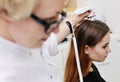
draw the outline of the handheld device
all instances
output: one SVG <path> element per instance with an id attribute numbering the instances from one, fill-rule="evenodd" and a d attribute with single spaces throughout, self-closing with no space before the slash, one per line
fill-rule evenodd
<path id="1" fill-rule="evenodd" d="M 74 14 L 82 14 L 88 11 L 91 11 L 95 9 L 95 6 L 87 6 L 80 8 L 76 10 L 74 10 L 76 11 L 72 13 Z"/>
<path id="2" fill-rule="evenodd" d="M 75 14 L 82 14 L 86 12 L 90 12 L 89 16 L 88 14 L 88 19 L 92 20 L 95 16 L 94 10 L 95 8 L 95 6 L 87 6 L 80 8 L 76 10 L 74 10 L 76 11 L 72 13 Z"/>

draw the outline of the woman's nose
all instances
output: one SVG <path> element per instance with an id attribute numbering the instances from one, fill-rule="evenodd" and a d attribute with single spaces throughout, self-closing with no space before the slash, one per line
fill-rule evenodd
<path id="1" fill-rule="evenodd" d="M 111 48 L 109 46 L 107 51 L 108 53 L 111 52 Z"/>

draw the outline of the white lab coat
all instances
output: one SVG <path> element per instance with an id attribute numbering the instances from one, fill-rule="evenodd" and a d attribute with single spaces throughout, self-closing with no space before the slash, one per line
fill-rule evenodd
<path id="1" fill-rule="evenodd" d="M 13 43 L 9 41 L 2 38 L 0 38 L 0 82 L 61 82 L 59 78 L 60 77 L 56 75 L 54 71 L 54 67 L 52 65 L 52 61 L 48 58 L 52 55 L 58 54 L 57 53 L 57 42 L 56 38 L 54 34 L 51 34 L 50 38 L 44 44 L 42 48 L 40 49 L 32 49 L 32 50 Z"/>

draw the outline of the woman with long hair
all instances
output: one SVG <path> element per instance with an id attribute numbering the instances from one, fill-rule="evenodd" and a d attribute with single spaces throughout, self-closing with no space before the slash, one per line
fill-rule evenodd
<path id="1" fill-rule="evenodd" d="M 105 81 L 101 76 L 98 70 L 93 62 L 94 61 L 99 62 L 103 62 L 108 55 L 108 54 L 111 50 L 109 46 L 110 36 L 110 30 L 108 26 L 103 22 L 98 20 L 87 20 L 82 23 L 82 24 L 78 26 L 75 32 L 75 33 L 77 44 L 79 56 L 81 69 L 83 77 L 83 81 L 86 82 L 105 82 Z M 78 82 L 80 81 L 78 71 L 76 62 L 74 46 L 73 47 L 73 42 L 71 42 L 71 45 L 70 50 L 66 64 L 65 72 L 64 77 L 64 82 Z"/>

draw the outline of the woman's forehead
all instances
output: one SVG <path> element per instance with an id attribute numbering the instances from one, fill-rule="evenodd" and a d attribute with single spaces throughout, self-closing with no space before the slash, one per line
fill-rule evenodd
<path id="1" fill-rule="evenodd" d="M 63 3 L 62 2 L 60 3 L 56 2 L 57 1 L 61 2 L 59 1 L 61 0 L 53 0 L 51 1 L 56 1 L 54 2 L 49 2 L 48 4 L 48 2 L 45 4 L 46 3 L 42 4 L 43 3 L 37 4 L 37 5 L 33 11 L 34 14 L 42 18 L 49 18 L 55 16 L 63 10 Z M 47 0 L 45 0 L 45 1 L 46 1 Z M 44 1 L 43 0 L 43 2 L 44 2 Z M 57 4 L 54 4 L 55 3 Z"/>

